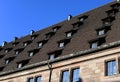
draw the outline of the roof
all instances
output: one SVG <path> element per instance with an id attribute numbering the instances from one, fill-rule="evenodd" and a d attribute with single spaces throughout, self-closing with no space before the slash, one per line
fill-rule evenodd
<path id="1" fill-rule="evenodd" d="M 110 43 L 115 42 L 120 40 L 120 30 L 119 26 L 120 18 L 120 8 L 116 8 L 115 6 L 116 2 L 113 2 L 108 4 L 90 11 L 79 15 L 74 17 L 70 20 L 66 20 L 57 24 L 56 24 L 44 29 L 33 33 L 32 35 L 30 34 L 24 37 L 17 39 L 16 40 L 9 43 L 6 43 L 5 46 L 2 47 L 1 45 L 0 50 L 0 71 L 3 72 L 9 71 L 12 70 L 18 70 L 17 65 L 18 67 L 18 62 L 20 62 L 30 60 L 24 65 L 26 66 L 41 62 L 43 62 L 49 60 L 49 57 L 50 53 L 56 52 L 59 51 L 63 51 L 56 57 L 61 57 L 69 55 L 67 54 L 77 53 L 75 52 L 85 51 L 91 48 L 91 43 L 95 41 L 101 41 L 100 45 L 98 46 L 102 46 Z M 99 37 L 98 33 L 99 29 L 104 29 L 106 30 L 104 35 L 100 35 Z M 74 31 L 75 30 L 77 31 L 71 36 L 73 37 L 66 37 L 66 33 Z M 37 50 L 35 49 L 39 50 L 32 56 L 33 57 L 29 56 L 29 52 L 32 51 Z M 9 58 L 15 58 L 7 64 L 5 64 L 5 60 Z M 113 10 L 112 9 L 114 8 L 118 10 L 118 12 L 114 14 L 116 15 L 109 15 L 111 14 Z M 64 41 L 66 45 L 63 47 L 59 47 L 59 43 L 62 41 L 63 43 Z M 39 42 L 43 42 L 42 47 L 40 47 L 38 46 Z M 118 2 L 116 7 L 120 7 L 119 5 L 120 5 Z M 105 23 L 103 22 L 108 22 L 111 24 L 109 25 Z M 18 54 L 15 54 L 16 51 L 20 51 Z M 101 40 L 101 38 L 104 38 L 105 41 Z M 79 19 L 83 18 L 85 19 L 81 21 L 81 20 Z M 57 31 L 53 29 L 57 28 L 58 27 Z M 109 13 L 107 12 L 108 10 L 109 12 Z M 114 19 L 114 20 L 111 19 L 115 18 Z M 12 45 L 15 44 L 17 45 Z M 109 31 L 108 29 L 109 27 Z"/>

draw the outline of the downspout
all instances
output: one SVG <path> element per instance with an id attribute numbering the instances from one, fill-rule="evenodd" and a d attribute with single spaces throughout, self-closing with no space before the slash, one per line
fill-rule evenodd
<path id="1" fill-rule="evenodd" d="M 49 61 L 48 59 L 48 64 L 47 64 L 50 71 L 49 78 L 49 82 L 51 82 L 52 72 L 53 68 L 52 70 L 52 66 L 49 62 Z"/>

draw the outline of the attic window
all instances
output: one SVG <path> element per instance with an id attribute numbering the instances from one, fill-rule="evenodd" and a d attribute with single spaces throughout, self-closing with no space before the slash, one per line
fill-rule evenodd
<path id="1" fill-rule="evenodd" d="M 76 30 L 71 30 L 67 32 L 66 33 L 66 37 L 72 37 L 73 34 L 76 33 Z"/>
<path id="2" fill-rule="evenodd" d="M 7 59 L 5 59 L 5 64 L 9 64 L 14 58 L 15 57 L 11 57 Z"/>
<path id="3" fill-rule="evenodd" d="M 13 44 L 14 48 L 19 42 L 14 42 Z"/>
<path id="4" fill-rule="evenodd" d="M 86 18 L 87 20 L 88 16 L 84 15 L 84 16 L 79 17 L 79 21 L 82 22 L 84 22 Z"/>
<path id="5" fill-rule="evenodd" d="M 76 28 L 81 27 L 79 26 L 83 24 L 83 23 L 79 21 L 77 22 L 73 24 L 72 24 L 74 28 Z"/>
<path id="6" fill-rule="evenodd" d="M 9 63 L 9 59 L 7 59 L 6 61 L 5 59 L 5 64 L 8 64 Z"/>
<path id="7" fill-rule="evenodd" d="M 65 43 L 64 42 L 60 42 L 59 45 L 60 48 L 65 46 Z"/>
<path id="8" fill-rule="evenodd" d="M 16 48 L 15 53 L 17 56 L 22 50 L 23 52 L 23 48 L 19 48 L 21 49 L 17 49 Z"/>
<path id="9" fill-rule="evenodd" d="M 31 39 L 33 40 L 39 35 L 33 34 L 35 35 L 31 35 Z"/>
<path id="10" fill-rule="evenodd" d="M 30 53 L 29 51 L 29 57 L 32 57 L 34 54 L 35 53 L 31 51 Z"/>
<path id="11" fill-rule="evenodd" d="M 105 29 L 102 29 L 98 31 L 98 35 L 104 35 L 105 33 Z"/>
<path id="12" fill-rule="evenodd" d="M 24 60 L 22 61 L 17 63 L 17 68 L 19 69 L 26 65 L 27 63 L 28 65 L 29 60 Z"/>
<path id="13" fill-rule="evenodd" d="M 6 48 L 4 52 L 7 53 L 11 50 L 13 49 L 11 48 L 7 48 L 7 50 Z"/>
<path id="14" fill-rule="evenodd" d="M 55 33 L 56 32 L 50 32 L 46 34 L 46 38 L 48 38 L 48 39 L 52 37 Z"/>
<path id="15" fill-rule="evenodd" d="M 57 57 L 62 54 L 62 49 L 58 50 L 56 50 L 52 52 L 51 52 L 47 55 L 49 55 L 49 60 L 53 60 Z"/>
<path id="16" fill-rule="evenodd" d="M 27 41 L 23 43 L 24 48 L 25 47 L 28 46 L 29 43 L 30 45 L 31 41 Z"/>
<path id="17" fill-rule="evenodd" d="M 64 45 L 66 45 L 70 42 L 70 38 L 68 39 L 64 39 L 60 41 L 58 41 L 58 47 L 62 48 L 66 46 Z"/>
<path id="18" fill-rule="evenodd" d="M 39 50 L 40 49 L 33 49 L 35 50 L 28 51 L 29 55 L 29 57 L 31 57 L 35 55 Z"/>
<path id="19" fill-rule="evenodd" d="M 49 60 L 54 60 L 55 58 L 55 54 L 51 54 L 49 57 Z"/>
<path id="20" fill-rule="evenodd" d="M 104 27 L 105 26 L 111 26 L 112 21 L 116 19 L 113 17 L 107 17 L 103 19 L 102 19 Z"/>
<path id="21" fill-rule="evenodd" d="M 62 26 L 57 26 L 53 28 L 54 33 L 55 32 Z"/>
<path id="22" fill-rule="evenodd" d="M 118 11 L 118 9 L 113 9 L 106 11 L 108 14 L 108 16 L 115 17 L 115 16 Z"/>
<path id="23" fill-rule="evenodd" d="M 43 40 L 38 42 L 38 47 L 41 48 L 47 41 L 48 40 Z"/>
<path id="24" fill-rule="evenodd" d="M 113 7 L 111 8 L 118 9 L 120 7 L 120 3 L 116 3 L 110 6 Z"/>
<path id="25" fill-rule="evenodd" d="M 101 37 L 97 39 L 90 42 L 90 48 L 96 48 L 102 44 L 105 43 L 105 37 Z"/>

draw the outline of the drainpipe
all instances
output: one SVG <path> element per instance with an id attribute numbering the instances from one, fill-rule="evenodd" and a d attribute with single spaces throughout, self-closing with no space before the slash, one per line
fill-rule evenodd
<path id="1" fill-rule="evenodd" d="M 52 66 L 49 61 L 48 59 L 48 67 L 50 71 L 49 78 L 49 82 L 51 82 L 52 71 L 53 69 L 52 70 Z"/>

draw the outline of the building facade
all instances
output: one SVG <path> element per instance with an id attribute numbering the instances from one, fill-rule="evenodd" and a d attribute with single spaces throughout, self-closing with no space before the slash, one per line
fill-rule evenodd
<path id="1" fill-rule="evenodd" d="M 69 16 L 68 20 L 59 23 L 42 30 L 35 32 L 32 30 L 30 34 L 24 37 L 20 38 L 15 37 L 14 41 L 10 42 L 11 43 L 4 42 L 2 46 L 0 48 L 0 82 L 120 82 L 120 26 L 120 11 L 120 3 L 115 1 L 103 6 L 90 11 L 80 15 L 74 17 L 70 16 Z"/>

